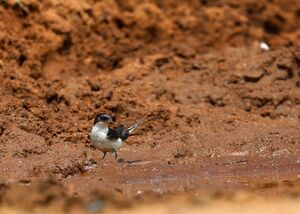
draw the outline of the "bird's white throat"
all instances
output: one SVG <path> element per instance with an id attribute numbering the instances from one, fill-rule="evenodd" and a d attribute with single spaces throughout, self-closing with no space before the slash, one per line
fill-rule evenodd
<path id="1" fill-rule="evenodd" d="M 107 140 L 106 138 L 109 130 L 106 124 L 101 122 L 100 122 L 96 124 L 95 124 L 92 129 L 91 133 L 91 137 L 93 144 L 98 143 L 102 141 L 106 141 Z"/>
<path id="2" fill-rule="evenodd" d="M 100 122 L 98 122 L 98 123 L 94 125 L 92 129 L 92 133 L 96 133 L 95 134 L 100 132 L 106 135 L 107 135 L 107 134 L 109 130 L 107 124 Z"/>

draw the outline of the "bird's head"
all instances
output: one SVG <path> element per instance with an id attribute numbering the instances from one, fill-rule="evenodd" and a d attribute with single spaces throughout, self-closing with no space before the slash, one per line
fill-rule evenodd
<path id="1" fill-rule="evenodd" d="M 101 113 L 97 115 L 96 114 L 94 121 L 94 125 L 98 124 L 103 126 L 107 126 L 111 123 L 113 122 L 111 117 L 107 114 L 105 113 Z"/>

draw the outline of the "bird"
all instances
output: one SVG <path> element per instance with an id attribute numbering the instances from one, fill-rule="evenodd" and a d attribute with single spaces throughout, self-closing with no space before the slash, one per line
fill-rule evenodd
<path id="1" fill-rule="evenodd" d="M 117 128 L 110 128 L 109 126 L 113 121 L 111 116 L 105 113 L 101 113 L 96 115 L 94 119 L 94 123 L 91 131 L 89 135 L 89 137 L 94 146 L 98 149 L 103 152 L 102 160 L 106 157 L 106 153 L 108 152 L 116 154 L 115 155 L 115 159 L 119 158 L 117 153 L 126 139 L 130 136 L 131 136 L 133 132 L 136 128 L 140 126 L 142 120 L 141 120 L 135 124 L 126 129 L 124 125 L 120 124 Z"/>

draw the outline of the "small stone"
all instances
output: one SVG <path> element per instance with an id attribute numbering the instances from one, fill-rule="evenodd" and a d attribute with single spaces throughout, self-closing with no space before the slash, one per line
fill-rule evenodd
<path id="1" fill-rule="evenodd" d="M 264 75 L 263 71 L 255 70 L 253 71 L 249 71 L 243 75 L 244 80 L 247 82 L 258 82 Z"/>
<path id="2" fill-rule="evenodd" d="M 290 156 L 291 152 L 287 149 L 283 149 L 273 152 L 273 154 L 272 154 L 274 157 L 279 156 Z"/>
<path id="3" fill-rule="evenodd" d="M 260 44 L 260 48 L 265 51 L 271 50 L 270 49 L 270 48 L 268 44 L 264 42 L 261 42 Z"/>
<path id="4" fill-rule="evenodd" d="M 195 70 L 200 70 L 200 64 L 199 63 L 194 61 L 193 63 L 192 61 L 192 69 Z"/>
<path id="5" fill-rule="evenodd" d="M 86 206 L 86 210 L 89 212 L 99 212 L 103 210 L 105 206 L 104 202 L 100 200 L 95 200 L 97 201 L 93 201 L 87 204 Z"/>

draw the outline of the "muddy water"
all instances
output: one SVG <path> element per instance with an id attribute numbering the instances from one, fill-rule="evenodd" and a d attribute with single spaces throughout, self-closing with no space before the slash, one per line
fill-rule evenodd
<path id="1" fill-rule="evenodd" d="M 257 1 L 180 1 L 168 0 L 160 2 L 152 1 L 43 1 L 29 0 L 17 3 L 13 1 L 0 1 L 0 206 L 6 209 L 56 211 L 64 212 L 77 210 L 85 212 L 91 209 L 101 210 L 105 207 L 112 211 L 119 208 L 136 209 L 143 202 L 154 204 L 159 211 L 163 206 L 162 200 L 171 207 L 181 201 L 184 210 L 197 211 L 199 204 L 210 205 L 220 199 L 232 209 L 236 199 L 232 195 L 246 194 L 245 201 L 258 204 L 253 208 L 247 203 L 244 210 L 261 210 L 270 209 L 267 199 L 278 200 L 278 209 L 290 205 L 295 208 L 294 200 L 299 200 L 300 149 L 300 101 L 299 2 L 295 0 Z M 116 126 L 121 123 L 130 126 L 143 117 L 146 121 L 120 150 L 117 162 L 111 154 L 101 161 L 101 152 L 92 147 L 87 137 L 92 125 L 94 116 L 100 112 L 106 112 L 112 116 Z M 180 197 L 191 197 L 197 193 L 197 205 L 194 210 L 189 201 Z M 269 50 L 261 49 L 261 44 L 268 44 Z"/>

